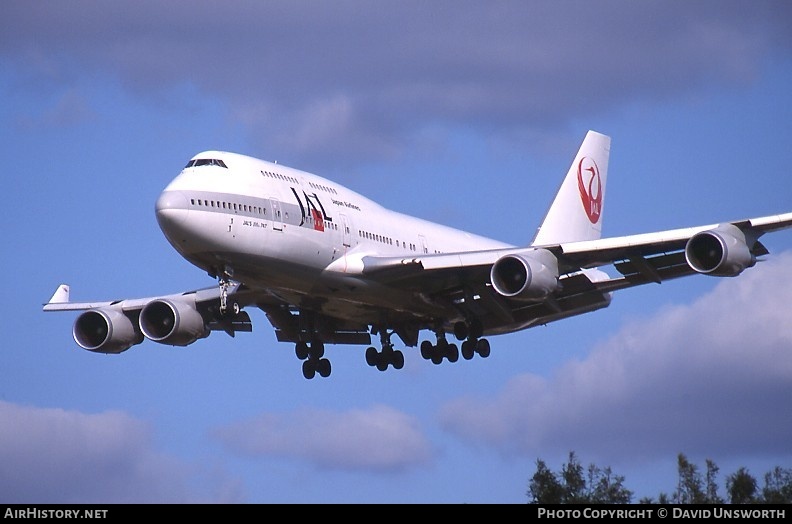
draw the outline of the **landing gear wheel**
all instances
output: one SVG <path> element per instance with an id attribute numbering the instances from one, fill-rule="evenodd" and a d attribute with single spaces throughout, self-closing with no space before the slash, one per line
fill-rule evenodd
<path id="1" fill-rule="evenodd" d="M 468 336 L 469 331 L 468 326 L 465 322 L 459 321 L 454 324 L 454 334 L 458 341 L 465 340 Z"/>
<path id="2" fill-rule="evenodd" d="M 421 356 L 426 360 L 431 360 L 433 351 L 433 346 L 431 342 L 424 340 L 421 344 L 420 348 Z"/>
<path id="3" fill-rule="evenodd" d="M 446 351 L 446 355 L 445 355 L 449 362 L 456 362 L 459 357 L 459 352 L 458 348 L 456 344 L 449 344 Z"/>
<path id="4" fill-rule="evenodd" d="M 431 359 L 434 364 L 439 365 L 442 361 L 448 351 L 448 343 L 445 338 L 438 339 L 438 341 L 432 352 Z"/>
<path id="5" fill-rule="evenodd" d="M 404 357 L 403 352 L 399 350 L 394 350 L 392 357 L 391 362 L 394 368 L 398 370 L 403 368 L 404 364 Z"/>
<path id="6" fill-rule="evenodd" d="M 303 362 L 302 366 L 302 370 L 303 374 L 306 379 L 313 379 L 315 375 L 317 370 L 315 361 L 308 359 Z"/>
<path id="7" fill-rule="evenodd" d="M 470 360 L 473 358 L 475 351 L 475 344 L 472 340 L 467 340 L 462 343 L 461 351 L 462 357 L 466 360 Z"/>
<path id="8" fill-rule="evenodd" d="M 482 358 L 487 358 L 490 354 L 490 346 L 489 342 L 485 339 L 479 339 L 476 345 L 476 350 Z"/>
<path id="9" fill-rule="evenodd" d="M 329 360 L 325 358 L 321 358 L 318 362 L 316 367 L 318 372 L 321 376 L 325 378 L 329 376 L 331 372 L 331 364 Z"/>
<path id="10" fill-rule="evenodd" d="M 306 360 L 309 356 L 309 349 L 307 343 L 303 342 L 297 342 L 295 347 L 295 351 L 296 355 L 299 360 Z"/>
<path id="11" fill-rule="evenodd" d="M 366 361 L 369 366 L 373 367 L 377 365 L 379 355 L 377 351 L 374 347 L 368 347 L 365 354 Z"/>

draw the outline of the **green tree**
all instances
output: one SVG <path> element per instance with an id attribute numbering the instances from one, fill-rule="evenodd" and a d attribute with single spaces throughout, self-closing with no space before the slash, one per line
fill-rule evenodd
<path id="1" fill-rule="evenodd" d="M 624 487 L 624 476 L 614 475 L 610 467 L 606 467 L 601 470 L 593 464 L 589 466 L 589 487 L 590 491 L 589 500 L 591 503 L 614 504 L 627 504 L 631 502 L 633 493 Z"/>
<path id="2" fill-rule="evenodd" d="M 705 499 L 705 495 L 703 487 L 703 481 L 696 465 L 690 462 L 684 454 L 680 453 L 678 456 L 678 479 L 677 488 L 672 496 L 672 502 L 679 504 L 699 504 L 703 503 Z"/>
<path id="3" fill-rule="evenodd" d="M 541 459 L 536 460 L 537 469 L 531 479 L 527 494 L 532 504 L 607 504 L 632 503 L 633 492 L 624 487 L 624 477 L 614 474 L 610 467 L 601 468 L 593 464 L 584 469 L 574 452 L 570 452 L 567 463 L 563 464 L 559 473 L 553 473 Z M 640 498 L 640 504 L 721 504 L 726 501 L 718 494 L 719 488 L 717 480 L 720 469 L 710 458 L 705 461 L 706 471 L 703 477 L 697 465 L 689 461 L 682 452 L 677 456 L 678 466 L 677 487 L 671 495 L 661 492 L 656 501 L 651 497 Z M 726 478 L 726 488 L 729 504 L 763 503 L 776 504 L 792 504 L 792 469 L 777 467 L 764 475 L 764 486 L 759 494 L 757 481 L 744 466 Z"/>
<path id="4" fill-rule="evenodd" d="M 705 498 L 704 502 L 710 504 L 722 504 L 724 501 L 718 494 L 717 476 L 720 468 L 710 459 L 706 459 L 706 481 Z"/>
<path id="5" fill-rule="evenodd" d="M 588 502 L 587 484 L 583 474 L 583 469 L 574 452 L 570 452 L 568 462 L 562 466 L 561 475 L 562 484 L 564 489 L 564 503 L 573 504 L 580 504 Z"/>
<path id="6" fill-rule="evenodd" d="M 542 460 L 537 460 L 537 469 L 529 484 L 528 495 L 531 503 L 540 504 L 560 504 L 605 503 L 610 504 L 631 502 L 633 493 L 624 487 L 624 476 L 614 475 L 610 467 L 602 469 L 592 463 L 585 471 L 574 452 L 570 452 L 568 462 L 563 465 L 559 474 L 553 473 Z"/>
<path id="7" fill-rule="evenodd" d="M 741 467 L 738 471 L 727 477 L 726 482 L 726 487 L 729 498 L 729 503 L 734 504 L 748 504 L 757 502 L 756 495 L 758 487 L 756 479 L 751 475 L 745 467 Z"/>
<path id="8" fill-rule="evenodd" d="M 779 504 L 788 504 L 792 503 L 792 469 L 781 468 L 777 466 L 765 475 L 765 485 L 762 491 L 762 498 L 764 503 Z"/>
<path id="9" fill-rule="evenodd" d="M 532 503 L 537 504 L 559 504 L 563 502 L 565 497 L 565 490 L 554 474 L 541 459 L 537 459 L 537 469 L 530 481 L 529 486 L 528 495 Z"/>

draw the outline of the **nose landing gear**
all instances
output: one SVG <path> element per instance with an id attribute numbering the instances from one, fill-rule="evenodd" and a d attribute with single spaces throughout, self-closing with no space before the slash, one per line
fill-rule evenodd
<path id="1" fill-rule="evenodd" d="M 228 301 L 229 291 L 236 287 L 236 284 L 232 282 L 234 272 L 232 268 L 226 266 L 223 270 L 218 282 L 220 289 L 220 303 L 219 310 L 221 315 L 224 316 L 228 313 Z M 240 306 L 236 301 L 231 306 L 234 316 L 240 313 Z"/>

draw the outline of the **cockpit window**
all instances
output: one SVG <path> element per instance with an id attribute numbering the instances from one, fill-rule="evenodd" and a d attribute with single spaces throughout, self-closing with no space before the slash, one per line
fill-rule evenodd
<path id="1" fill-rule="evenodd" d="M 227 168 L 227 167 L 223 160 L 217 159 L 194 159 L 189 161 L 185 168 L 197 167 L 202 166 L 211 165 L 220 167 Z"/>

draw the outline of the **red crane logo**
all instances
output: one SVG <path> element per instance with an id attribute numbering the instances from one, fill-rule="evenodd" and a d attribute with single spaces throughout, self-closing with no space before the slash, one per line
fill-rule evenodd
<path id="1" fill-rule="evenodd" d="M 595 161 L 588 157 L 583 157 L 578 164 L 578 187 L 584 209 L 591 223 L 595 224 L 599 221 L 602 209 L 602 201 L 603 197 L 601 181 L 599 169 Z"/>

